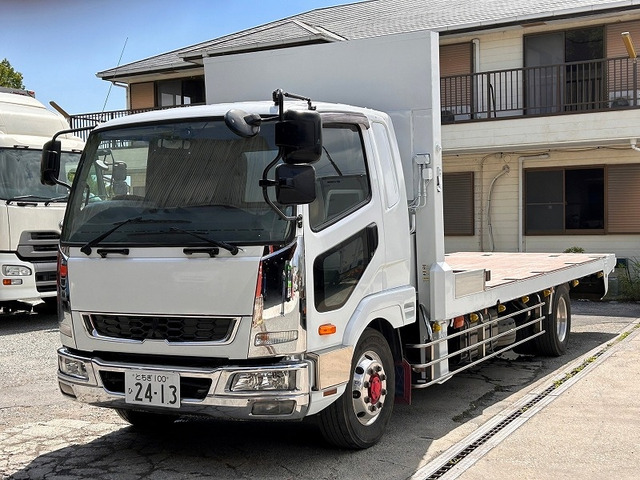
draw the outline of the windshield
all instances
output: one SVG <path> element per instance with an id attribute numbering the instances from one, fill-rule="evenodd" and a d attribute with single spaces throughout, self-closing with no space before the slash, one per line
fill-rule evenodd
<path id="1" fill-rule="evenodd" d="M 66 198 L 69 189 L 59 185 L 53 186 L 43 185 L 40 181 L 41 150 L 2 148 L 0 152 L 0 198 L 5 200 L 22 198 L 45 201 L 51 199 Z M 72 178 L 80 158 L 80 153 L 63 153 L 61 159 L 61 168 L 60 179 L 66 183 L 70 183 L 69 177 Z"/>
<path id="2" fill-rule="evenodd" d="M 61 240 L 69 244 L 95 244 L 98 237 L 100 245 L 160 246 L 204 245 L 220 242 L 237 245 L 273 245 L 289 241 L 292 234 L 291 222 L 284 221 L 265 203 L 259 182 L 265 168 L 278 154 L 273 142 L 273 125 L 263 125 L 259 136 L 247 139 L 240 138 L 229 131 L 222 119 L 214 119 L 134 126 L 94 132 L 88 141 L 83 162 L 77 172 Z"/>

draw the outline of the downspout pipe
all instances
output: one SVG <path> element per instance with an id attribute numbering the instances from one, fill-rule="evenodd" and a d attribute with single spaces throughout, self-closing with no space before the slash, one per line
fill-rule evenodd
<path id="1" fill-rule="evenodd" d="M 635 150 L 636 151 L 640 152 L 640 147 L 639 147 L 636 145 L 637 141 L 637 139 L 633 138 L 631 140 L 630 138 L 630 143 L 631 149 Z"/>
<path id="2" fill-rule="evenodd" d="M 493 179 L 490 185 L 488 194 L 487 207 L 487 223 L 490 241 L 490 251 L 493 252 L 495 251 L 495 245 L 492 227 L 491 202 L 492 195 L 496 181 L 502 176 L 508 173 L 510 169 L 508 165 L 504 165 L 501 170 Z"/>

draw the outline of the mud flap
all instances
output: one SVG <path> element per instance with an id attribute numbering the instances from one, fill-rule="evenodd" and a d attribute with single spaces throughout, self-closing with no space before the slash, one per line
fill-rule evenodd
<path id="1" fill-rule="evenodd" d="M 412 379 L 410 363 L 403 359 L 401 363 L 395 363 L 395 376 L 396 384 L 395 393 L 396 391 L 395 400 L 395 404 L 411 404 L 411 377 Z"/>

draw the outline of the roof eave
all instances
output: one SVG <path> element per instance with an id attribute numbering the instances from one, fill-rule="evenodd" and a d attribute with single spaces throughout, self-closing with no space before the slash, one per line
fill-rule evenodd
<path id="1" fill-rule="evenodd" d="M 269 42 L 255 43 L 245 45 L 225 47 L 218 47 L 191 52 L 186 52 L 179 56 L 186 61 L 202 65 L 205 57 L 210 57 L 269 50 L 321 43 L 329 43 L 346 40 L 336 36 L 322 33 L 308 35 L 288 38 Z"/>

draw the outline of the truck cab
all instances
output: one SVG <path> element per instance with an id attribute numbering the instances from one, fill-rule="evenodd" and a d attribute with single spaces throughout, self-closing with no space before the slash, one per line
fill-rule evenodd
<path id="1" fill-rule="evenodd" d="M 40 183 L 40 163 L 42 147 L 57 131 L 69 128 L 65 120 L 60 116 L 48 110 L 27 91 L 0 87 L 0 277 L 2 281 L 0 288 L 0 307 L 9 312 L 18 309 L 28 309 L 39 300 L 56 301 L 56 271 L 57 249 L 68 189 L 60 185 L 47 186 Z M 84 143 L 78 138 L 64 137 L 61 174 L 64 181 L 69 182 L 77 166 Z"/>

